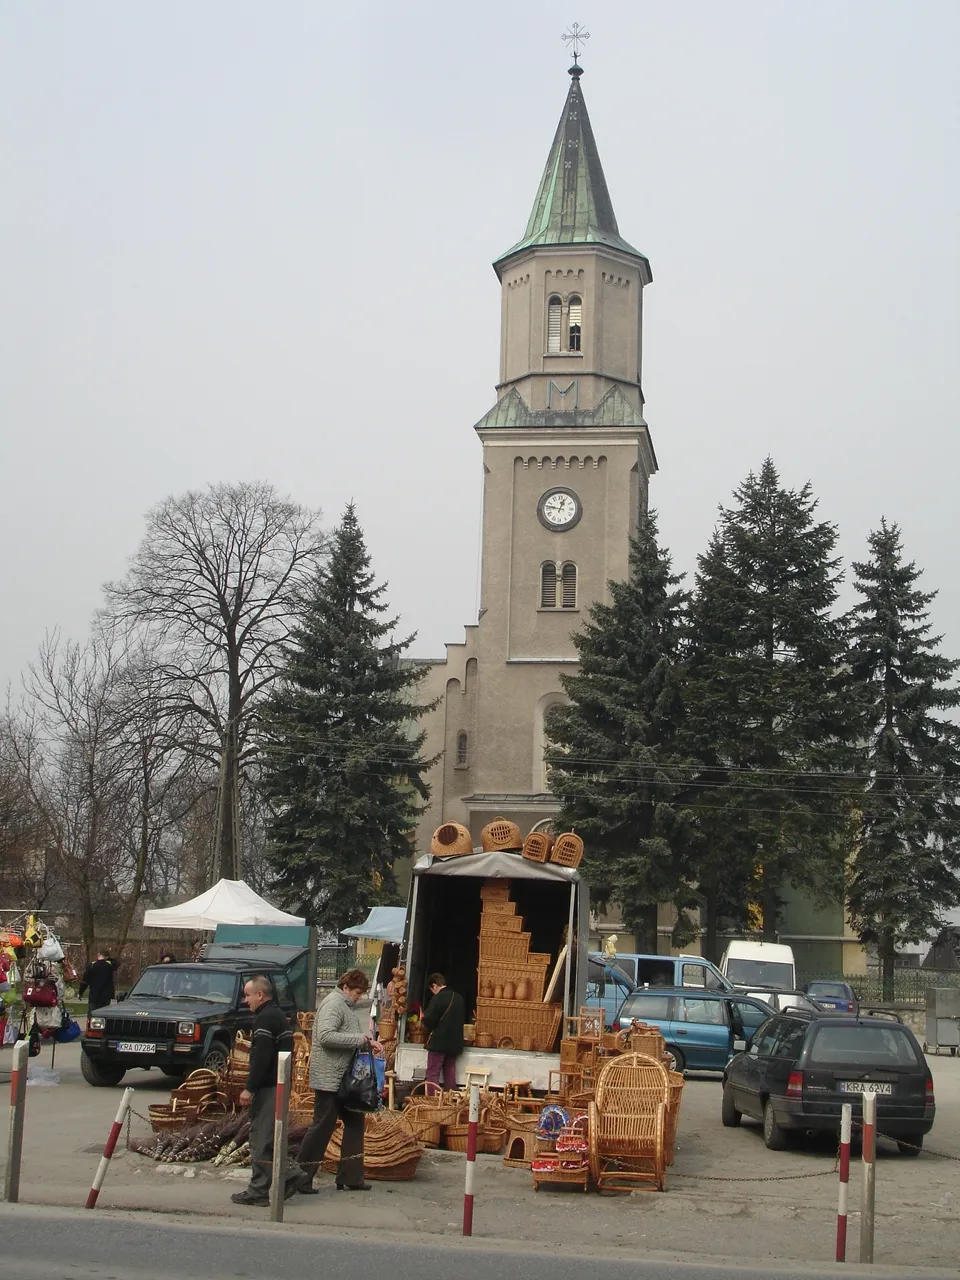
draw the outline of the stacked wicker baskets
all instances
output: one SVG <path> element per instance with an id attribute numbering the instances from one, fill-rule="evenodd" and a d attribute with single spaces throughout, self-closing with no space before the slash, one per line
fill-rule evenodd
<path id="1" fill-rule="evenodd" d="M 561 1014 L 560 1006 L 542 1003 L 550 954 L 530 952 L 531 934 L 523 929 L 523 921 L 511 899 L 509 881 L 491 880 L 481 887 L 482 904 L 476 1023 L 476 1042 L 479 1046 L 549 1051 L 556 1036 Z"/>
<path id="2" fill-rule="evenodd" d="M 366 1114 L 364 1124 L 364 1148 L 363 1163 L 365 1177 L 370 1180 L 408 1181 L 414 1177 L 423 1151 L 423 1145 L 411 1133 L 398 1113 L 389 1111 Z M 335 1174 L 339 1161 L 342 1138 L 342 1126 L 339 1120 L 322 1162 L 322 1169 Z"/>

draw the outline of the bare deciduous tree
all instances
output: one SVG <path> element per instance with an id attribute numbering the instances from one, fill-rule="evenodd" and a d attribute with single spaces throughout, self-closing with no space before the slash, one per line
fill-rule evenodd
<path id="1" fill-rule="evenodd" d="M 275 676 L 280 644 L 286 637 L 298 594 L 314 573 L 324 545 L 317 514 L 280 497 L 268 484 L 213 485 L 205 491 L 169 498 L 148 514 L 146 534 L 124 580 L 105 587 L 114 618 L 145 629 L 157 647 L 164 686 L 176 710 L 196 727 L 183 741 L 199 757 L 220 767 L 215 842 L 215 874 L 232 879 L 239 875 L 240 776 L 257 749 L 251 734 L 259 696 Z"/>

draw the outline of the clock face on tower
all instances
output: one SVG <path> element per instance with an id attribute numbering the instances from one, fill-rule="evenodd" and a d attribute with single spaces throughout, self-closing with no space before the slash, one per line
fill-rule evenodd
<path id="1" fill-rule="evenodd" d="M 547 528 L 554 531 L 565 531 L 575 526 L 581 518 L 582 506 L 576 493 L 567 488 L 555 487 L 544 493 L 538 502 L 537 513 L 540 522 Z"/>

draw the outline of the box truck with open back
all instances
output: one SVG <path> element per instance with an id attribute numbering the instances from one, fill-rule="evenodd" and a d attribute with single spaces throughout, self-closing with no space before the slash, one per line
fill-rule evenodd
<path id="1" fill-rule="evenodd" d="M 550 1071 L 559 1067 L 558 1045 L 566 1016 L 576 1015 L 585 1000 L 588 963 L 589 890 L 578 871 L 558 865 L 531 861 L 518 852 L 496 851 L 441 858 L 424 855 L 413 869 L 401 963 L 406 967 L 408 1009 L 427 1006 L 427 977 L 434 972 L 444 973 L 447 983 L 464 997 L 468 1018 L 475 1028 L 475 1043 L 467 1045 L 457 1064 L 457 1080 L 463 1083 L 467 1069 L 487 1071 L 493 1087 L 514 1079 L 529 1080 L 534 1090 L 547 1090 Z M 407 1013 L 400 1020 L 395 1072 L 400 1080 L 421 1079 L 426 1069 L 426 1045 L 407 1041 Z M 528 999 L 516 999 L 518 987 Z"/>

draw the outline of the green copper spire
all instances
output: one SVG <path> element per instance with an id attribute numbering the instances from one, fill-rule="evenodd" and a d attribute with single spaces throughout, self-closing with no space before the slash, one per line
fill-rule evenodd
<path id="1" fill-rule="evenodd" d="M 643 255 L 620 236 L 618 227 L 580 84 L 582 69 L 576 62 L 570 69 L 571 84 L 523 239 L 507 251 L 494 263 L 495 267 L 520 251 L 536 246 L 567 244 L 603 244 L 647 261 Z"/>

